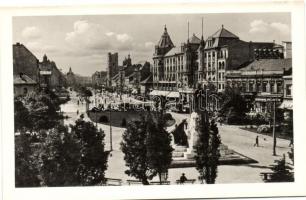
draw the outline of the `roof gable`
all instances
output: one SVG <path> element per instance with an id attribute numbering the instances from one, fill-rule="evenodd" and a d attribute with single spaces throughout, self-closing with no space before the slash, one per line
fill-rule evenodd
<path id="1" fill-rule="evenodd" d="M 239 39 L 239 37 L 229 31 L 223 27 L 223 24 L 221 29 L 220 29 L 210 37 L 215 38 L 232 38 Z"/>

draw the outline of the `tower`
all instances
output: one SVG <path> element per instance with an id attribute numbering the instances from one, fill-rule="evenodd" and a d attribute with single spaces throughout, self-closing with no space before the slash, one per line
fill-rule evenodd
<path id="1" fill-rule="evenodd" d="M 158 43 L 155 47 L 155 52 L 153 58 L 153 79 L 155 83 L 157 83 L 162 80 L 164 80 L 164 57 L 174 46 L 174 45 L 167 31 L 167 28 L 165 24 L 164 29 L 164 31 Z M 153 86 L 156 87 L 158 87 L 158 85 Z"/>
<path id="2" fill-rule="evenodd" d="M 108 66 L 107 71 L 107 85 L 110 86 L 112 85 L 112 81 L 111 81 L 113 76 L 117 74 L 119 70 L 118 67 L 118 54 L 117 52 L 112 54 L 112 53 L 109 52 L 108 54 L 107 61 Z"/>

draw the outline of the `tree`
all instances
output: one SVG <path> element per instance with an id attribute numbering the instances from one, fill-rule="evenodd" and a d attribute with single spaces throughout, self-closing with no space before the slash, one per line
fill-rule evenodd
<path id="1" fill-rule="evenodd" d="M 160 183 L 161 185 L 161 177 L 163 173 L 167 173 L 171 163 L 172 159 L 172 153 L 173 149 L 171 146 L 171 138 L 170 133 L 165 130 L 165 119 L 162 117 L 158 117 L 157 115 L 157 119 L 155 123 L 150 113 L 147 120 L 147 155 L 149 163 L 149 167 L 153 170 L 156 171 L 159 177 Z"/>
<path id="2" fill-rule="evenodd" d="M 96 185 L 100 183 L 105 180 L 105 172 L 107 168 L 107 161 L 108 153 L 104 149 L 104 140 L 105 134 L 100 128 L 99 132 L 92 122 L 86 122 L 81 118 L 75 121 L 75 125 L 71 127 L 73 133 L 79 138 L 81 145 L 81 161 L 79 169 L 78 167 L 77 175 L 78 175 L 82 185 Z"/>
<path id="3" fill-rule="evenodd" d="M 15 132 L 19 131 L 25 128 L 27 129 L 31 128 L 32 124 L 30 118 L 29 119 L 30 114 L 28 110 L 25 106 L 22 101 L 18 99 L 14 99 L 14 126 Z"/>
<path id="4" fill-rule="evenodd" d="M 41 145 L 40 154 L 40 159 L 42 164 L 40 167 L 40 173 L 43 180 L 44 185 L 49 186 L 76 186 L 81 184 L 76 173 L 81 163 L 81 155 L 80 151 L 81 149 L 80 142 L 74 133 L 68 133 L 67 127 L 59 126 L 54 129 L 50 130 L 45 140 Z"/>
<path id="5" fill-rule="evenodd" d="M 144 185 L 149 185 L 148 179 L 151 180 L 155 176 L 156 172 L 155 172 L 149 168 L 149 164 L 147 154 L 147 124 L 144 116 L 142 115 L 141 120 L 137 120 L 129 122 L 126 130 L 122 136 L 123 140 L 121 143 L 121 149 L 124 154 L 124 158 L 126 165 L 129 169 L 125 171 L 126 174 L 140 180 Z"/>
<path id="6" fill-rule="evenodd" d="M 19 134 L 21 135 L 15 136 L 15 186 L 18 187 L 36 187 L 40 186 L 40 181 L 38 177 L 39 173 L 37 167 L 35 163 L 35 158 L 33 155 L 33 151 L 32 149 L 30 139 L 31 141 L 30 135 L 22 132 Z"/>
<path id="7" fill-rule="evenodd" d="M 294 148 L 291 148 L 289 152 L 288 151 L 288 156 L 289 158 L 292 162 L 294 165 Z"/>
<path id="8" fill-rule="evenodd" d="M 218 133 L 218 129 L 213 119 L 209 125 L 208 115 L 206 112 L 202 112 L 201 114 L 199 126 L 199 138 L 196 144 L 196 154 L 195 158 L 196 162 L 196 168 L 200 174 L 200 179 L 205 181 L 208 184 L 214 184 L 217 176 L 217 168 L 219 163 L 220 153 L 219 147 L 221 143 L 220 137 Z"/>
<path id="9" fill-rule="evenodd" d="M 272 174 L 270 179 L 269 182 L 293 182 L 294 180 L 294 178 L 293 173 L 290 172 L 293 168 L 289 166 L 286 163 L 285 156 L 285 154 L 281 160 L 275 160 L 275 164 L 276 163 L 271 169 L 274 173 Z"/>
<path id="10" fill-rule="evenodd" d="M 228 123 L 242 123 L 246 117 L 246 113 L 249 112 L 249 108 L 248 108 L 246 100 L 241 95 L 239 90 L 234 88 L 226 87 L 225 91 L 221 97 L 221 108 L 219 112 L 220 115 L 225 117 L 226 118 Z"/>

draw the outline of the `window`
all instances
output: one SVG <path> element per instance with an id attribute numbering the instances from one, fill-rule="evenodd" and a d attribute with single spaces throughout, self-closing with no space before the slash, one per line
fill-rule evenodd
<path id="1" fill-rule="evenodd" d="M 287 84 L 289 85 L 286 85 L 286 96 L 291 96 L 292 85 L 291 84 Z"/>
<path id="2" fill-rule="evenodd" d="M 253 83 L 249 83 L 249 91 L 252 92 L 254 91 L 254 84 Z"/>
<path id="3" fill-rule="evenodd" d="M 267 92 L 267 83 L 265 82 L 263 82 L 262 87 L 262 92 Z"/>
<path id="4" fill-rule="evenodd" d="M 221 89 L 221 84 L 218 84 L 218 88 Z"/>
<path id="5" fill-rule="evenodd" d="M 259 81 L 256 86 L 257 86 L 256 91 L 257 92 L 261 92 L 261 83 Z"/>
<path id="6" fill-rule="evenodd" d="M 277 91 L 275 92 L 280 93 L 282 92 L 282 83 L 278 82 L 280 83 L 277 83 Z"/>

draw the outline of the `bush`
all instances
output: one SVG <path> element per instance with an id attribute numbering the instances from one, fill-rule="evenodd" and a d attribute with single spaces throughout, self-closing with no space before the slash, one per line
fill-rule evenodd
<path id="1" fill-rule="evenodd" d="M 126 127 L 126 123 L 127 124 L 125 117 L 124 119 L 123 117 L 121 125 L 122 127 Z"/>
<path id="2" fill-rule="evenodd" d="M 164 113 L 164 119 L 165 121 L 169 120 L 173 120 L 173 118 L 171 114 L 170 113 L 166 113 L 165 115 Z"/>
<path id="3" fill-rule="evenodd" d="M 266 125 L 261 125 L 257 128 L 257 132 L 260 133 L 267 133 L 271 132 L 271 130 L 270 126 Z"/>
<path id="4" fill-rule="evenodd" d="M 99 118 L 99 122 L 104 123 L 105 123 L 109 122 L 108 117 L 104 115 Z"/>

